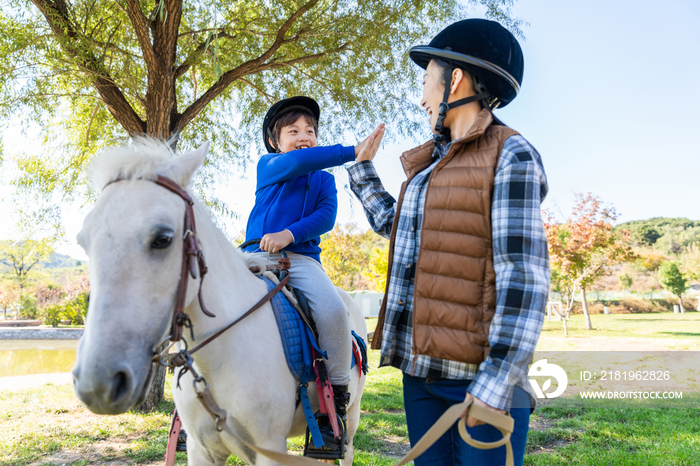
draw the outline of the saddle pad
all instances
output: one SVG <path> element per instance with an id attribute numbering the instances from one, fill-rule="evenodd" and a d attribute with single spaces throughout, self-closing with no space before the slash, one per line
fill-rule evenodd
<path id="1" fill-rule="evenodd" d="M 311 345 L 308 339 L 307 327 L 296 310 L 282 293 L 276 293 L 271 300 L 272 308 L 276 319 L 287 363 L 296 380 L 300 381 L 302 376 L 305 364 L 312 364 L 312 359 L 305 361 L 303 356 L 306 354 L 312 358 L 310 349 Z M 266 282 L 269 291 L 275 287 L 274 283 L 265 277 L 258 277 Z"/>
<path id="2" fill-rule="evenodd" d="M 272 307 L 278 326 L 286 360 L 289 368 L 296 380 L 305 383 L 315 378 L 311 369 L 313 365 L 313 356 L 312 347 L 319 356 L 328 357 L 319 348 L 312 331 L 283 293 L 276 293 L 271 300 Z M 360 377 L 368 372 L 367 349 L 366 342 L 352 330 L 352 346 L 351 369 L 358 365 Z M 258 276 L 268 285 L 268 292 L 277 285 L 265 276 Z"/>

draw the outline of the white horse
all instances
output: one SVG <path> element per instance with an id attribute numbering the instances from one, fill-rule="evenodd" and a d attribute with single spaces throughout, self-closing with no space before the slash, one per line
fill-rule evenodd
<path id="1" fill-rule="evenodd" d="M 140 404 L 149 390 L 154 347 L 169 334 L 182 258 L 185 203 L 182 198 L 152 182 L 158 174 L 167 177 L 186 188 L 193 174 L 203 162 L 208 151 L 208 144 L 175 158 L 166 144 L 143 138 L 130 146 L 110 150 L 96 159 L 91 172 L 97 189 L 104 188 L 93 209 L 86 218 L 77 239 L 90 259 L 91 296 L 84 335 L 79 343 L 73 373 L 75 390 L 79 398 L 91 411 L 101 414 L 120 414 Z M 286 438 L 304 434 L 306 425 L 301 407 L 295 408 L 297 382 L 288 368 L 275 318 L 269 302 L 193 356 L 195 370 L 207 380 L 215 400 L 228 413 L 227 424 L 238 436 L 259 447 L 286 453 Z M 246 255 L 235 248 L 215 225 L 201 203 L 196 200 L 194 208 L 198 236 L 209 270 L 203 283 L 202 294 L 206 306 L 216 317 L 204 316 L 197 298 L 198 280 L 189 280 L 185 310 L 194 325 L 195 345 L 239 317 L 267 293 L 266 284 L 249 271 Z M 188 372 L 172 392 L 187 436 L 188 465 L 223 465 L 232 453 L 254 465 L 278 464 L 246 447 L 224 432 L 218 432 L 212 419 L 197 399 L 192 384 L 192 375 Z M 353 453 L 352 439 L 359 424 L 360 402 L 365 380 L 355 368 L 351 372 L 347 427 L 349 441 L 343 465 L 352 465 Z M 345 292 L 338 289 L 350 313 L 351 328 L 366 340 L 366 326 L 361 312 Z M 309 384 L 313 410 L 319 410 L 315 384 Z M 189 341 L 189 332 L 186 328 L 183 337 Z"/>

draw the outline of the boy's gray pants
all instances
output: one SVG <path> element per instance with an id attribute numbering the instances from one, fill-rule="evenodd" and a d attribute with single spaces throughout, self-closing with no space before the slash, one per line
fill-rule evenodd
<path id="1" fill-rule="evenodd" d="M 336 288 L 317 260 L 307 256 L 288 252 L 287 254 L 291 262 L 289 285 L 302 291 L 306 297 L 311 308 L 313 317 L 319 333 L 319 345 L 321 350 L 327 353 L 328 357 L 326 364 L 332 385 L 347 385 L 350 381 L 351 349 L 351 337 L 348 311 Z M 276 265 L 281 254 L 270 254 L 266 252 L 254 253 L 257 257 L 266 259 L 270 264 Z"/>

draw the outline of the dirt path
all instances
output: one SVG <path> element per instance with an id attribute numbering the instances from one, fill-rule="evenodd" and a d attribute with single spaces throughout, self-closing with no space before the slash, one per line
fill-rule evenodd
<path id="1" fill-rule="evenodd" d="M 65 373 L 41 374 L 7 377 L 0 377 L 0 391 L 16 391 L 43 386 L 48 384 L 57 385 L 73 384 L 71 373 L 67 372 Z"/>

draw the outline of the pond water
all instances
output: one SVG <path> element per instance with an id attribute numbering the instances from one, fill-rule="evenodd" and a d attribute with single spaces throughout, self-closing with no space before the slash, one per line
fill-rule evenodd
<path id="1" fill-rule="evenodd" d="M 71 370 L 75 360 L 78 340 L 0 340 L 0 377 L 67 372 Z"/>

